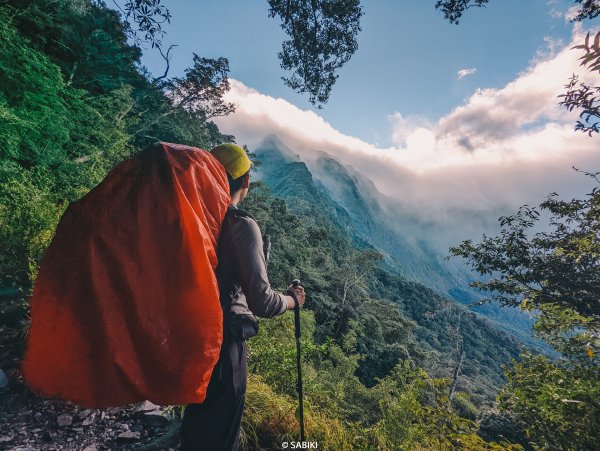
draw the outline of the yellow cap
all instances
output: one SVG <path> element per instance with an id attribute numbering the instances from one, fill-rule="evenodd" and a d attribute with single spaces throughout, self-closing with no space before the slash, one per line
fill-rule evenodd
<path id="1" fill-rule="evenodd" d="M 210 152 L 224 167 L 226 171 L 232 178 L 234 180 L 240 177 L 248 172 L 252 164 L 252 163 L 244 149 L 237 145 L 232 143 L 224 143 L 226 144 L 221 144 L 213 148 Z"/>

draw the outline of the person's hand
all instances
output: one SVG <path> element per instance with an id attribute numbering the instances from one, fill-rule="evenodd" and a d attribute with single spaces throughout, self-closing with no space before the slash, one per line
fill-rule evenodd
<path id="1" fill-rule="evenodd" d="M 293 292 L 298 300 L 300 307 L 302 307 L 305 301 L 305 298 L 306 294 L 304 289 L 305 288 L 300 285 L 295 286 L 291 285 L 288 288 L 288 292 Z M 290 302 L 292 303 L 288 302 L 288 309 L 293 309 L 294 307 L 294 303 L 292 298 Z"/>

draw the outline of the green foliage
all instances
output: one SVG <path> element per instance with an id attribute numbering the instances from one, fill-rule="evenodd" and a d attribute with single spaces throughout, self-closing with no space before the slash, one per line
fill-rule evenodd
<path id="1" fill-rule="evenodd" d="M 128 88 L 123 88 L 108 94 L 91 97 L 84 91 L 66 85 L 58 67 L 50 62 L 46 56 L 28 46 L 27 41 L 18 35 L 5 11 L 0 9 L 0 138 L 4 144 L 0 152 L 0 231 L 3 247 L 0 263 L 3 275 L 11 275 L 13 282 L 28 283 L 51 236 L 65 203 L 79 198 L 101 180 L 112 166 L 129 154 L 124 116 L 132 104 Z"/>
<path id="2" fill-rule="evenodd" d="M 11 0 L 0 8 L 0 139 L 3 143 L 0 153 L 1 190 L 0 195 L 0 225 L 3 247 L 0 258 L 0 279 L 11 278 L 11 283 L 30 285 L 43 251 L 51 238 L 58 218 L 68 203 L 81 197 L 102 180 L 109 170 L 137 150 L 156 140 L 184 143 L 209 148 L 218 142 L 231 141 L 233 137 L 221 134 L 215 125 L 205 120 L 206 112 L 200 109 L 199 96 L 214 110 L 227 86 L 227 62 L 219 60 L 218 67 L 203 78 L 202 66 L 211 67 L 208 60 L 198 59 L 185 80 L 171 80 L 169 86 L 187 86 L 195 95 L 186 105 L 177 103 L 165 95 L 166 85 L 151 84 L 137 68 L 140 50 L 127 44 L 125 30 L 116 13 L 102 5 L 83 0 L 25 1 Z"/>
<path id="3" fill-rule="evenodd" d="M 185 78 L 174 78 L 165 83 L 166 88 L 173 105 L 197 116 L 205 120 L 212 117 L 228 115 L 234 111 L 234 103 L 223 102 L 223 96 L 230 88 L 227 76 L 229 69 L 228 59 L 222 57 L 217 59 L 203 58 L 193 54 L 193 66 L 185 70 Z"/>
<path id="4" fill-rule="evenodd" d="M 55 197 L 48 187 L 53 183 L 47 171 L 40 170 L 28 171 L 13 163 L 5 162 L 0 164 L 0 241 L 2 245 L 0 252 L 0 273 L 4 277 L 0 281 L 3 285 L 20 285 L 34 279 L 37 269 L 37 265 L 43 252 L 50 241 L 62 210 L 54 201 Z"/>
<path id="5" fill-rule="evenodd" d="M 544 356 L 525 354 L 520 362 L 507 370 L 508 383 L 499 397 L 502 409 L 507 412 L 513 412 L 517 414 L 525 432 L 533 444 L 542 449 L 571 450 L 576 449 L 580 450 L 597 449 L 600 445 L 598 433 L 600 429 L 600 368 L 591 366 L 584 367 L 561 361 L 555 363 Z"/>
<path id="6" fill-rule="evenodd" d="M 122 11 L 125 14 L 123 19 L 127 24 L 135 23 L 135 29 L 131 24 L 128 28 L 128 35 L 133 38 L 138 45 L 145 43 L 150 43 L 152 47 L 156 47 L 160 48 L 162 45 L 161 37 L 165 34 L 161 26 L 165 23 L 169 23 L 171 16 L 169 11 L 161 2 L 161 0 L 128 0 L 124 5 Z"/>
<path id="7" fill-rule="evenodd" d="M 567 92 L 558 97 L 562 98 L 560 105 L 564 107 L 569 111 L 576 109 L 580 110 L 579 119 L 576 124 L 575 129 L 586 133 L 590 136 L 594 133 L 600 133 L 600 85 L 592 86 L 585 82 L 579 80 L 579 76 L 574 74 L 566 86 Z M 595 36 L 593 41 L 590 45 L 590 33 L 587 34 L 584 43 L 573 47 L 586 52 L 580 59 L 581 61 L 580 66 L 586 66 L 591 73 L 600 74 L 600 31 Z M 600 14 L 600 3 L 597 10 Z"/>
<path id="8" fill-rule="evenodd" d="M 295 392 L 295 384 L 291 383 L 296 373 L 296 347 L 294 335 L 294 320 L 293 315 L 285 315 L 260 322 L 261 331 L 258 336 L 248 342 L 249 356 L 249 368 L 253 372 L 261 375 L 262 379 L 279 392 L 293 396 Z M 309 311 L 304 311 L 301 317 L 301 327 L 303 334 L 301 338 L 302 354 L 304 361 L 313 361 L 326 351 L 324 345 L 317 345 L 312 338 L 315 328 L 314 315 Z"/>
<path id="9" fill-rule="evenodd" d="M 302 315 L 302 341 L 305 401 L 309 412 L 321 412 L 327 420 L 312 428 L 331 427 L 332 419 L 346 424 L 342 441 L 339 435 L 332 443 L 355 443 L 339 449 L 356 449 L 356 443 L 365 449 L 489 449 L 505 446 L 488 444 L 476 434 L 477 426 L 473 421 L 460 416 L 458 412 L 475 420 L 477 409 L 464 393 L 458 393 L 453 403 L 449 403 L 450 379 L 435 379 L 416 367 L 415 362 L 424 363 L 423 349 L 415 342 L 416 323 L 407 319 L 401 306 L 382 299 L 374 299 L 375 293 L 385 293 L 392 299 L 406 299 L 406 307 L 421 308 L 415 317 L 435 311 L 441 303 L 439 297 L 414 299 L 414 294 L 423 291 L 424 287 L 413 287 L 378 267 L 378 255 L 369 250 L 358 250 L 319 210 L 295 201 L 293 213 L 285 202 L 272 196 L 263 184 L 254 183 L 244 206 L 252 212 L 273 242 L 269 272 L 275 286 L 285 287 L 298 273 L 310 295 Z M 277 402 L 295 397 L 295 350 L 292 315 L 261 322 L 261 333 L 249 342 L 249 369 L 272 389 Z M 253 443 L 261 437 L 269 437 L 273 443 L 289 440 L 280 427 L 283 413 L 275 419 L 250 409 Z M 465 341 L 470 353 L 482 344 L 473 341 L 480 329 L 472 323 L 472 315 L 458 307 L 463 316 Z M 453 342 L 447 331 L 451 329 L 452 315 L 431 317 L 431 326 L 440 328 L 440 336 L 448 336 L 448 343 L 440 346 L 440 350 L 449 348 Z M 470 377 L 478 377 L 470 364 L 466 369 Z M 384 282 L 377 275 L 388 278 L 389 287 L 383 288 Z M 447 364 L 439 353 L 440 367 Z M 310 438 L 323 432 L 309 431 Z M 293 402 L 288 407 L 291 418 Z"/>
<path id="10" fill-rule="evenodd" d="M 265 383 L 259 376 L 251 375 L 248 381 L 245 410 L 242 422 L 242 444 L 244 449 L 280 449 L 283 442 L 299 441 L 299 427 L 295 412 L 297 408 L 297 401 L 287 396 L 278 395 L 269 384 Z M 366 449 L 367 441 L 361 429 L 355 426 L 347 424 L 340 419 L 331 416 L 320 410 L 307 405 L 305 409 L 305 424 L 309 440 L 318 441 L 320 448 L 340 450 Z"/>
<path id="11" fill-rule="evenodd" d="M 347 352 L 356 352 L 362 356 L 357 373 L 362 381 L 370 386 L 388 373 L 398 359 L 411 358 L 435 377 L 453 378 L 453 372 L 461 353 L 455 351 L 459 340 L 464 356 L 456 388 L 469 393 L 477 406 L 491 402 L 504 381 L 502 366 L 518 356 L 519 346 L 515 340 L 494 328 L 478 315 L 445 299 L 436 292 L 419 284 L 405 280 L 362 240 L 357 240 L 348 233 L 348 214 L 314 180 L 306 165 L 301 162 L 289 162 L 277 140 L 272 140 L 260 149 L 259 157 L 264 160 L 259 173 L 277 196 L 285 199 L 289 209 L 269 208 L 268 189 L 252 187 L 248 207 L 258 218 L 262 228 L 272 235 L 268 227 L 281 221 L 283 227 L 290 227 L 281 238 L 273 239 L 273 263 L 269 271 L 276 281 L 281 273 L 278 266 L 279 256 L 283 256 L 281 272 L 294 261 L 294 271 L 289 275 L 301 274 L 310 294 L 306 305 L 316 313 L 318 341 L 330 336 Z M 297 221 L 290 212 L 299 217 L 304 227 L 314 233 L 314 239 L 300 234 L 293 238 L 290 233 Z M 305 259 L 297 269 L 295 261 L 299 255 L 319 256 L 313 260 Z M 345 283 L 357 279 L 360 283 L 352 285 L 343 303 Z M 350 192 L 357 187 L 349 179 L 345 188 Z M 461 318 L 459 331 L 455 327 L 455 317 Z M 302 249 L 294 248 L 294 243 L 303 243 Z M 285 279 L 275 286 L 287 286 Z M 335 162 L 326 168 L 335 171 Z M 262 201 L 253 200 L 257 193 Z M 280 254 L 282 245 L 288 250 Z"/>
<path id="12" fill-rule="evenodd" d="M 124 85 L 130 85 L 136 88 L 143 87 L 146 81 L 137 68 L 141 54 L 141 49 L 126 44 L 127 38 L 124 25 L 119 19 L 119 14 L 108 8 L 101 2 L 93 2 L 86 0 L 8 0 L 1 3 L 14 7 L 12 14 L 14 24 L 21 34 L 28 39 L 34 49 L 43 53 L 60 68 L 68 85 L 84 89 L 92 94 L 107 93 Z"/>
<path id="13" fill-rule="evenodd" d="M 593 357 L 600 349 L 598 334 L 600 318 L 600 308 L 597 301 L 600 291 L 598 283 L 600 262 L 600 239 L 596 231 L 600 222 L 600 192 L 596 188 L 583 200 L 561 201 L 553 194 L 540 205 L 540 210 L 550 214 L 548 231 L 532 232 L 540 217 L 538 209 L 524 206 L 513 216 L 499 218 L 502 229 L 499 237 L 485 237 L 481 243 L 475 245 L 469 240 L 450 250 L 453 254 L 467 259 L 474 270 L 482 275 L 489 276 L 488 280 L 475 282 L 473 286 L 493 293 L 491 297 L 504 305 L 516 307 L 537 313 L 538 317 L 535 328 L 539 335 L 565 355 L 582 362 L 597 362 Z"/>
<path id="14" fill-rule="evenodd" d="M 451 23 L 458 24 L 463 12 L 467 9 L 473 7 L 481 7 L 486 5 L 490 0 L 437 0 L 434 8 L 441 10 L 443 13 L 445 18 Z"/>
<path id="15" fill-rule="evenodd" d="M 452 406 L 460 417 L 468 419 L 474 421 L 478 418 L 480 414 L 478 408 L 470 401 L 468 393 L 460 392 L 452 399 Z"/>
<path id="16" fill-rule="evenodd" d="M 382 402 L 383 420 L 376 425 L 383 432 L 382 436 L 387 442 L 379 444 L 385 449 L 427 449 L 446 450 L 457 449 L 476 450 L 499 449 L 523 449 L 518 445 L 487 443 L 476 434 L 478 427 L 473 421 L 460 417 L 457 412 L 448 406 L 448 380 L 430 378 L 423 370 L 414 370 L 405 365 L 398 366 L 390 376 L 397 384 L 397 392 L 394 397 L 384 398 Z"/>
<path id="17" fill-rule="evenodd" d="M 560 201 L 554 193 L 537 209 L 524 206 L 515 215 L 501 218 L 502 231 L 498 237 L 486 237 L 478 244 L 467 241 L 452 249 L 452 253 L 466 258 L 475 270 L 488 278 L 473 285 L 493 293 L 492 297 L 505 305 L 522 308 L 536 315 L 535 329 L 537 334 L 561 353 L 561 358 L 553 361 L 545 357 L 523 354 L 521 363 L 516 363 L 506 371 L 508 382 L 500 397 L 502 409 L 515 417 L 534 444 L 544 449 L 595 449 L 599 444 L 597 433 L 600 419 L 600 361 L 598 355 L 600 348 L 600 308 L 597 300 L 600 295 L 600 238 L 597 232 L 600 222 L 600 191 L 596 188 L 582 200 Z M 541 212 L 548 213 L 548 225 L 541 231 L 533 232 L 541 217 Z"/>
<path id="18" fill-rule="evenodd" d="M 479 429 L 478 434 L 485 440 L 491 442 L 491 441 L 513 443 L 529 443 L 525 435 L 513 413 L 508 411 L 502 412 L 496 407 L 486 409 L 482 413 L 478 421 L 479 425 Z"/>
<path id="19" fill-rule="evenodd" d="M 399 363 L 386 377 L 370 388 L 365 387 L 354 374 L 358 361 L 332 342 L 315 349 L 305 337 L 303 345 L 308 345 L 303 365 L 305 385 L 305 411 L 307 436 L 329 449 L 462 449 L 466 450 L 509 449 L 521 449 L 520 447 L 487 443 L 476 434 L 477 424 L 461 417 L 448 406 L 448 380 L 433 379 L 423 371 L 412 367 L 410 362 Z M 294 337 L 291 322 L 284 319 L 263 322 L 261 334 L 250 342 L 250 367 L 255 374 L 249 378 L 248 399 L 244 420 L 245 439 L 250 449 L 259 447 L 269 448 L 278 443 L 295 440 L 298 427 L 294 413 L 297 406 L 293 391 L 295 384 L 295 364 L 292 351 Z M 312 315 L 303 312 L 309 319 L 303 322 L 303 330 L 310 335 L 315 330 Z"/>

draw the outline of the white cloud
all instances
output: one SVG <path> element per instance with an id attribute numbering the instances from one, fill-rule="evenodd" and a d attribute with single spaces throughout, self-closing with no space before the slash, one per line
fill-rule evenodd
<path id="1" fill-rule="evenodd" d="M 476 68 L 464 68 L 466 69 L 462 69 L 457 72 L 457 77 L 459 80 L 469 75 L 475 74 L 477 70 Z"/>
<path id="2" fill-rule="evenodd" d="M 574 19 L 578 14 L 580 7 L 576 5 L 574 5 L 569 8 L 564 15 L 564 18 L 566 21 L 570 21 Z"/>
<path id="3" fill-rule="evenodd" d="M 564 43 L 561 38 L 556 38 L 549 36 L 547 36 L 542 39 L 544 39 L 545 47 L 538 49 L 535 56 L 531 61 L 531 65 L 534 65 L 538 63 L 555 57 L 560 51 L 564 49 Z"/>
<path id="4" fill-rule="evenodd" d="M 439 141 L 452 141 L 464 149 L 471 151 L 488 148 L 493 145 L 501 143 L 508 143 L 514 138 L 524 133 L 526 128 L 551 122 L 559 124 L 571 124 L 574 120 L 574 114 L 568 114 L 558 104 L 557 96 L 563 92 L 563 86 L 572 74 L 581 70 L 577 59 L 580 55 L 569 48 L 584 39 L 581 35 L 577 34 L 574 41 L 557 52 L 551 52 L 546 59 L 535 59 L 531 66 L 514 80 L 500 89 L 479 89 L 462 105 L 440 120 L 436 132 Z M 513 150 L 517 152 L 523 152 L 519 149 Z"/>
<path id="5" fill-rule="evenodd" d="M 560 19 L 564 19 L 566 21 L 570 21 L 576 17 L 580 9 L 580 5 L 573 5 L 564 10 L 565 4 L 555 0 L 548 0 L 547 3 L 549 9 L 549 13 L 552 18 Z"/>
<path id="6" fill-rule="evenodd" d="M 432 126 L 429 120 L 422 116 L 413 115 L 406 117 L 399 112 L 396 112 L 391 115 L 387 116 L 392 128 L 392 142 L 397 145 L 404 145 L 408 136 L 413 133 L 416 129 L 425 127 L 430 129 Z"/>
<path id="7" fill-rule="evenodd" d="M 531 66 L 503 88 L 478 90 L 462 104 L 434 124 L 423 118 L 403 115 L 397 112 L 389 116 L 394 147 L 379 148 L 358 138 L 342 134 L 314 112 L 300 109 L 284 100 L 264 95 L 234 80 L 226 100 L 235 102 L 238 106 L 236 113 L 216 120 L 221 129 L 236 136 L 239 143 L 255 146 L 267 135 L 275 134 L 307 162 L 316 157 L 317 151 L 324 151 L 371 179 L 380 191 L 397 201 L 401 209 L 426 222 L 444 225 L 445 242 L 478 235 L 501 214 L 509 214 L 524 203 L 535 204 L 544 199 L 547 193 L 554 191 L 568 198 L 585 195 L 591 188 L 591 180 L 573 172 L 572 165 L 591 171 L 599 170 L 600 162 L 599 138 L 574 132 L 575 113 L 569 113 L 557 106 L 557 97 L 563 90 L 563 85 L 572 74 L 580 71 L 577 52 L 568 49 L 584 39 L 579 30 L 572 42 L 545 58 L 532 61 Z"/>

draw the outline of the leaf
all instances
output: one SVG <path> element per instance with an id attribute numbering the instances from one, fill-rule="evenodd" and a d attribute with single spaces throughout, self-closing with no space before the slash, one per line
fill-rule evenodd
<path id="1" fill-rule="evenodd" d="M 591 359 L 592 358 L 594 357 L 594 352 L 592 348 L 588 347 L 586 351 L 587 356 Z"/>
<path id="2" fill-rule="evenodd" d="M 588 32 L 586 36 L 585 43 L 586 50 L 588 47 L 589 49 L 589 41 L 590 33 Z"/>

